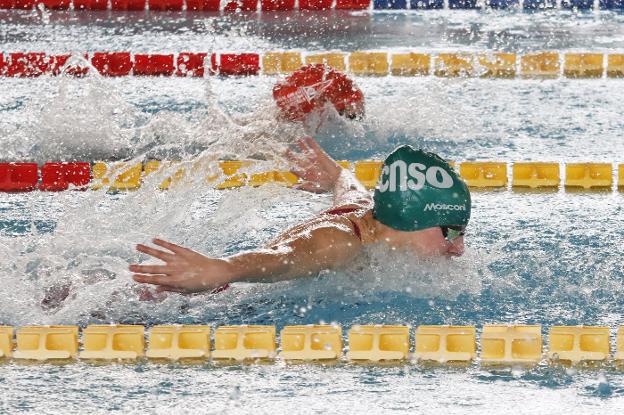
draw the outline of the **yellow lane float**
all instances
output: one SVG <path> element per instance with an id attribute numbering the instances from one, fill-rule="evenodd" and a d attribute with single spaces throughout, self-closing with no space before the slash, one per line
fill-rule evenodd
<path id="1" fill-rule="evenodd" d="M 413 355 L 415 359 L 435 361 L 439 363 L 452 362 L 466 362 L 475 359 L 476 355 L 476 329 L 472 326 L 420 326 L 416 329 L 415 338 L 415 350 Z"/>
<path id="2" fill-rule="evenodd" d="M 222 326 L 217 329 L 215 333 L 215 349 L 212 354 L 213 359 L 232 360 L 238 361 L 264 359 L 271 359 L 275 357 L 276 345 L 276 330 L 274 326 Z"/>
<path id="3" fill-rule="evenodd" d="M 371 362 L 404 360 L 408 358 L 410 345 L 409 338 L 409 328 L 405 326 L 369 325 L 356 326 L 351 327 L 348 333 L 349 345 L 349 350 L 347 353 L 347 359 L 355 361 L 367 361 Z"/>
<path id="4" fill-rule="evenodd" d="M 8 358 L 12 356 L 13 350 L 13 335 L 14 329 L 10 326 L 0 326 L 0 358 Z"/>
<path id="5" fill-rule="evenodd" d="M 13 359 L 37 360 L 39 361 L 73 359 L 77 357 L 79 343 L 78 338 L 79 329 L 78 326 L 27 326 L 16 329 L 16 349 L 13 354 Z"/>
<path id="6" fill-rule="evenodd" d="M 337 52 L 333 52 L 329 53 L 322 53 L 307 55 L 305 59 L 306 64 L 323 64 L 334 68 L 340 71 L 346 71 L 346 66 L 345 61 L 346 55 L 345 53 Z"/>
<path id="7" fill-rule="evenodd" d="M 517 59 L 516 54 L 510 53 L 492 53 L 488 54 L 479 54 L 477 57 L 478 64 L 480 71 L 480 76 L 483 78 L 515 78 L 517 73 Z"/>
<path id="8" fill-rule="evenodd" d="M 391 57 L 391 74 L 395 76 L 426 76 L 430 74 L 431 61 L 431 57 L 429 54 L 409 53 L 404 53 L 402 54 L 393 54 Z"/>
<path id="9" fill-rule="evenodd" d="M 378 161 L 356 161 L 354 168 L 354 173 L 357 179 L 368 189 L 374 189 L 377 185 L 381 175 L 381 170 L 384 162 Z"/>
<path id="10" fill-rule="evenodd" d="M 512 186 L 516 187 L 539 188 L 558 187 L 560 183 L 560 167 L 558 163 L 534 162 L 521 162 L 512 164 Z"/>
<path id="11" fill-rule="evenodd" d="M 560 361 L 569 362 L 575 364 L 586 361 L 603 361 L 609 358 L 610 346 L 609 341 L 610 331 L 609 327 L 583 326 L 556 326 L 550 328 L 549 335 L 549 345 L 548 358 L 555 361 Z"/>
<path id="12" fill-rule="evenodd" d="M 389 69 L 388 58 L 388 54 L 384 52 L 354 52 L 349 55 L 349 68 L 352 73 L 356 75 L 380 76 L 384 76 L 388 75 Z"/>
<path id="13" fill-rule="evenodd" d="M 460 175 L 470 187 L 482 188 L 493 187 L 506 187 L 508 182 L 507 173 L 507 167 L 506 163 L 494 162 L 465 162 L 460 164 Z"/>
<path id="14" fill-rule="evenodd" d="M 472 54 L 464 53 L 443 53 L 436 56 L 434 62 L 434 75 L 440 77 L 469 77 L 474 75 L 474 58 Z"/>
<path id="15" fill-rule="evenodd" d="M 604 67 L 603 63 L 604 59 L 604 54 L 588 53 L 568 53 L 564 55 L 564 76 L 571 78 L 602 78 L 604 71 Z"/>
<path id="16" fill-rule="evenodd" d="M 482 363 L 489 364 L 500 364 L 504 365 L 521 364 L 534 364 L 539 362 L 542 358 L 542 343 L 541 326 L 537 325 L 485 325 L 481 335 L 481 352 L 480 359 Z"/>
<path id="17" fill-rule="evenodd" d="M 282 74 L 294 72 L 302 66 L 302 58 L 301 53 L 289 51 L 290 52 L 268 52 L 262 56 L 262 62 L 263 72 L 268 75 Z"/>
<path id="18" fill-rule="evenodd" d="M 135 325 L 89 325 L 83 331 L 83 349 L 78 356 L 82 359 L 90 359 L 113 360 L 121 359 L 132 360 L 142 357 L 144 354 L 145 345 L 144 334 L 144 327 Z"/>
<path id="19" fill-rule="evenodd" d="M 612 165 L 609 163 L 570 163 L 566 165 L 566 178 L 565 187 L 579 187 L 584 189 L 601 188 L 611 188 L 613 183 L 612 172 Z"/>
<path id="20" fill-rule="evenodd" d="M 521 74 L 522 78 L 556 78 L 560 76 L 561 68 L 559 54 L 556 52 L 542 52 L 540 53 L 534 53 L 521 56 L 520 62 Z"/>
<path id="21" fill-rule="evenodd" d="M 210 326 L 188 325 L 159 325 L 151 328 L 149 332 L 149 347 L 146 353 L 146 357 L 154 359 L 166 359 L 171 360 L 208 358 L 210 355 L 210 338 L 211 330 Z"/>
<path id="22" fill-rule="evenodd" d="M 620 78 L 624 77 L 624 54 L 612 54 L 608 55 L 607 62 L 607 77 L 612 78 Z"/>
<path id="23" fill-rule="evenodd" d="M 306 326 L 287 326 L 280 332 L 281 344 L 281 351 L 279 355 L 283 360 L 300 360 L 304 361 L 327 360 L 334 360 L 342 357 L 342 332 L 340 326 L 326 325 L 308 325 Z"/>

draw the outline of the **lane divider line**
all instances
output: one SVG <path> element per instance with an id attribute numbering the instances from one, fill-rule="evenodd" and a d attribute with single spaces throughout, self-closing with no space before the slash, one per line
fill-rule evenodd
<path id="1" fill-rule="evenodd" d="M 143 325 L 90 325 L 81 330 L 78 326 L 28 326 L 22 327 L 0 326 L 0 359 L 26 360 L 43 362 L 65 360 L 136 361 L 143 358 L 175 361 L 190 359 L 205 361 L 272 361 L 276 359 L 305 362 L 347 360 L 351 362 L 379 363 L 384 362 L 434 362 L 440 364 L 477 362 L 483 366 L 534 366 L 543 362 L 553 365 L 605 364 L 611 361 L 619 366 L 624 358 L 624 325 L 617 328 L 615 353 L 611 353 L 611 328 L 604 326 L 553 326 L 548 329 L 548 347 L 544 350 L 541 325 L 486 324 L 482 328 L 478 339 L 476 326 L 419 325 L 413 332 L 408 325 L 354 325 L 347 331 L 348 349 L 344 355 L 342 327 L 335 324 L 286 326 L 281 330 L 279 346 L 275 326 L 244 325 L 217 327 L 213 337 L 210 325 L 157 325 L 149 328 L 147 343 Z"/>
<path id="2" fill-rule="evenodd" d="M 533 52 L 522 55 L 494 51 L 473 53 L 465 52 L 450 53 L 392 52 L 381 51 L 325 52 L 273 51 L 261 53 L 224 53 L 190 52 L 150 54 L 121 51 L 79 53 L 79 58 L 87 60 L 100 75 L 108 77 L 134 76 L 183 77 L 204 77 L 208 75 L 233 76 L 279 75 L 292 73 L 304 64 L 319 63 L 359 76 L 432 76 L 444 78 L 535 79 L 551 79 L 560 78 L 575 79 L 624 78 L 624 53 L 566 52 L 549 51 Z M 2 52 L 0 56 L 0 77 L 34 78 L 45 75 L 58 76 L 64 73 L 75 76 L 85 76 L 91 67 L 73 58 L 71 54 L 47 54 L 43 52 Z"/>
<path id="3" fill-rule="evenodd" d="M 143 162 L 118 162 L 114 163 L 96 162 L 48 162 L 40 166 L 31 162 L 10 162 L 0 163 L 0 192 L 87 190 L 127 191 L 139 189 L 149 175 L 160 175 L 157 185 L 158 190 L 167 190 L 201 176 L 205 183 L 219 190 L 248 186 L 255 187 L 271 183 L 290 187 L 299 181 L 295 175 L 285 170 L 258 171 L 252 160 L 224 160 L 210 166 L 204 166 L 173 161 L 152 161 Z M 514 162 L 510 163 L 482 161 L 449 162 L 472 189 L 500 189 L 557 191 L 562 184 L 567 191 L 611 191 L 616 183 L 619 190 L 624 192 L 624 164 L 600 163 Z M 382 162 L 378 160 L 360 160 L 355 162 L 345 161 L 337 162 L 344 168 L 352 171 L 358 180 L 368 189 L 375 189 L 381 173 Z"/>
<path id="4" fill-rule="evenodd" d="M 502 10 L 506 9 L 535 11 L 556 9 L 577 11 L 614 10 L 624 10 L 624 3 L 620 0 L 491 0 L 485 2 L 477 0 L 339 0 L 251 0 L 110 0 L 41 0 L 0 0 L 0 9 L 9 9 L 30 10 L 41 7 L 51 10 L 80 10 L 144 11 L 155 12 L 167 11 L 218 12 L 275 12 L 299 10 L 307 12 L 334 10 L 473 10 L 489 9 Z"/>

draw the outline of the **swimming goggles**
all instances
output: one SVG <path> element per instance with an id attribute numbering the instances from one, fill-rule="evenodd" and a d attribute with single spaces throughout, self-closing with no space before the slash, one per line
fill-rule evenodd
<path id="1" fill-rule="evenodd" d="M 440 226 L 440 228 L 444 237 L 447 241 L 451 242 L 457 238 L 465 235 L 466 226 L 451 225 L 449 226 Z"/>

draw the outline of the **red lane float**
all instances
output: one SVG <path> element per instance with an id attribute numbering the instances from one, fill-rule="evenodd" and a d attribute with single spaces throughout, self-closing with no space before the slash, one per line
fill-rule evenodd
<path id="1" fill-rule="evenodd" d="M 299 0 L 299 9 L 304 10 L 327 10 L 331 9 L 332 4 L 334 0 Z"/>
<path id="2" fill-rule="evenodd" d="M 47 73 L 56 76 L 60 75 L 63 67 L 71 56 L 69 53 L 64 55 L 53 55 L 48 57 L 48 64 Z"/>
<path id="3" fill-rule="evenodd" d="M 339 10 L 364 10 L 369 8 L 371 1 L 369 0 L 336 0 L 335 8 Z"/>
<path id="4" fill-rule="evenodd" d="M 56 10 L 66 10 L 70 8 L 71 0 L 42 0 L 40 1 L 47 9 Z"/>
<path id="5" fill-rule="evenodd" d="M 67 190 L 71 184 L 79 189 L 83 190 L 87 188 L 91 180 L 91 168 L 89 162 L 49 162 L 41 166 L 41 183 L 38 190 L 49 191 L 60 191 Z"/>
<path id="6" fill-rule="evenodd" d="M 220 11 L 220 0 L 111 0 L 110 9 L 116 11 L 145 11 L 149 5 L 149 11 L 182 11 L 186 2 L 186 11 Z M 296 0 L 224 0 L 223 10 L 226 12 L 245 11 L 286 11 L 295 10 Z M 16 9 L 29 10 L 41 3 L 48 9 L 57 10 L 71 9 L 72 0 L 0 0 L 0 9 Z M 108 0 L 73 0 L 73 9 L 78 10 L 109 10 Z M 299 10 L 332 10 L 333 0 L 299 0 Z M 336 0 L 335 9 L 359 10 L 369 8 L 371 0 Z"/>
<path id="7" fill-rule="evenodd" d="M 294 10 L 295 4 L 295 0 L 261 0 L 261 11 L 285 11 Z"/>
<path id="8" fill-rule="evenodd" d="M 220 4 L 220 0 L 186 0 L 187 10 L 192 11 L 219 11 Z"/>
<path id="9" fill-rule="evenodd" d="M 152 11 L 178 11 L 182 10 L 184 4 L 184 0 L 148 0 L 149 10 Z"/>
<path id="10" fill-rule="evenodd" d="M 41 3 L 45 8 L 53 10 L 65 10 L 69 9 L 71 4 L 71 0 L 0 0 L 0 9 L 18 9 L 29 10 Z"/>
<path id="11" fill-rule="evenodd" d="M 11 192 L 30 191 L 36 188 L 38 180 L 38 168 L 36 163 L 23 163 L 0 163 L 0 191 L 7 192 Z"/>
<path id="12" fill-rule="evenodd" d="M 225 12 L 248 11 L 258 11 L 258 0 L 233 0 L 235 1 L 230 1 L 225 4 L 224 9 Z"/>
<path id="13" fill-rule="evenodd" d="M 134 54 L 134 67 L 133 71 L 134 75 L 143 76 L 171 76 L 174 72 L 174 58 L 173 54 Z"/>
<path id="14" fill-rule="evenodd" d="M 129 75 L 133 67 L 131 56 L 130 52 L 107 52 L 103 53 L 97 52 L 92 55 L 91 61 L 92 65 L 96 68 L 101 75 L 114 77 L 117 76 L 124 76 Z"/>
<path id="15" fill-rule="evenodd" d="M 176 59 L 176 68 L 177 66 L 176 76 L 187 77 L 203 77 L 205 72 L 204 68 L 206 53 L 180 53 Z"/>
<path id="16" fill-rule="evenodd" d="M 48 68 L 48 60 L 46 57 L 45 53 L 25 53 L 17 52 L 15 53 L 10 53 L 8 61 L 4 61 L 4 75 L 11 77 L 36 77 L 44 74 Z"/>
<path id="17" fill-rule="evenodd" d="M 211 57 L 211 69 L 213 73 L 217 73 L 221 75 L 249 76 L 258 74 L 260 70 L 260 58 L 259 54 L 253 53 L 244 53 L 242 54 L 222 54 L 218 55 L 214 54 Z"/>
<path id="18" fill-rule="evenodd" d="M 74 9 L 79 10 L 108 10 L 108 0 L 73 0 L 74 5 Z"/>
<path id="19" fill-rule="evenodd" d="M 145 10 L 146 6 L 146 0 L 112 0 L 111 5 L 111 10 L 134 11 L 140 11 Z"/>
<path id="20" fill-rule="evenodd" d="M 14 0 L 13 4 L 13 8 L 18 9 L 29 10 L 33 8 L 35 4 L 35 0 Z"/>

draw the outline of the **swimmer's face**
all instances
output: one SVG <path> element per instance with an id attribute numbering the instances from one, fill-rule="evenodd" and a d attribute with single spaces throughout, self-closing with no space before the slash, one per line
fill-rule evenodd
<path id="1" fill-rule="evenodd" d="M 421 257 L 434 257 L 443 256 L 447 257 L 460 256 L 464 253 L 464 237 L 460 236 L 450 241 L 445 238 L 440 227 L 433 227 L 422 230 L 409 232 L 395 231 L 385 240 L 391 247 L 410 251 Z"/>

